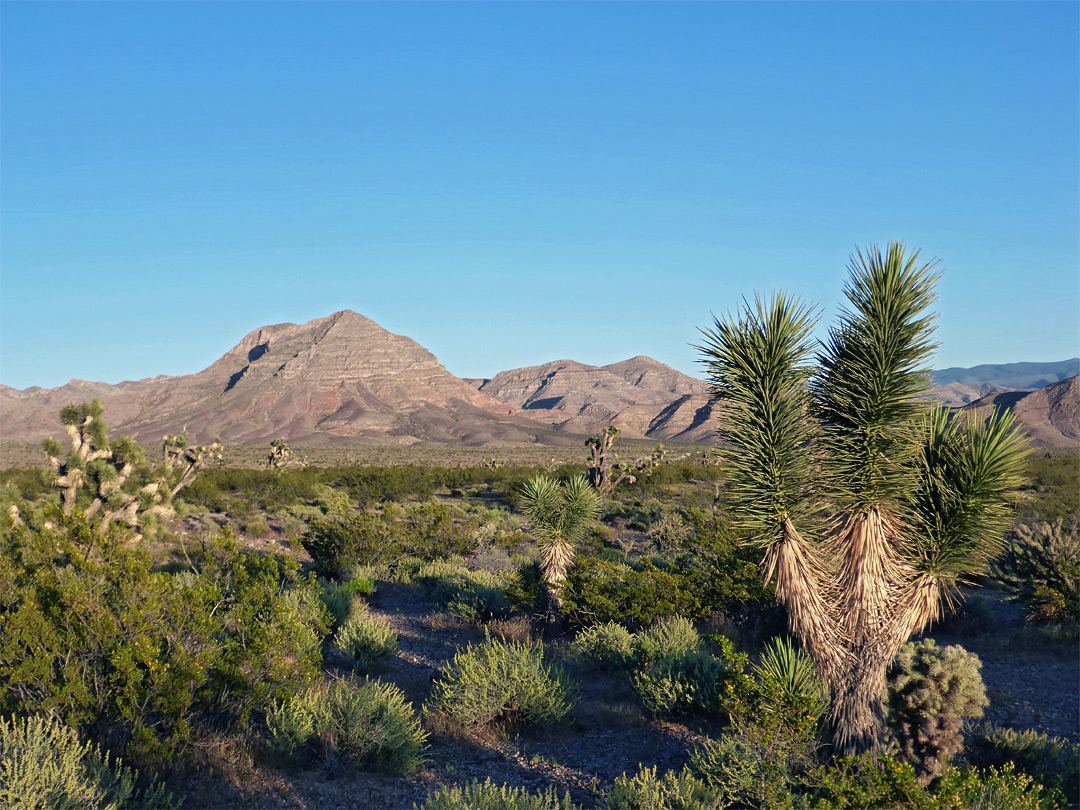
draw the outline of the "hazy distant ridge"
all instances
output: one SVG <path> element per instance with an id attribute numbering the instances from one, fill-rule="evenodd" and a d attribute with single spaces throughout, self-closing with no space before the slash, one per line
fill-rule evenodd
<path id="1" fill-rule="evenodd" d="M 1062 361 L 1042 363 L 1034 362 L 1023 362 L 1004 364 L 984 364 L 969 368 L 954 367 L 932 372 L 932 378 L 935 386 L 943 386 L 955 383 L 974 386 L 986 384 L 1015 389 L 1037 389 L 1080 374 L 1080 357 Z"/>

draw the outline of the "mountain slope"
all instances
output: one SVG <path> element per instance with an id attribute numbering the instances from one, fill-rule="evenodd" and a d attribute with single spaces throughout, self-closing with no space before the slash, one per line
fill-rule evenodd
<path id="1" fill-rule="evenodd" d="M 999 393 L 980 399 L 963 408 L 962 412 L 975 413 L 979 419 L 986 419 L 997 409 L 1011 409 L 1027 431 L 1035 447 L 1080 447 L 1080 375 L 1050 385 L 1035 391 L 1018 391 Z"/>

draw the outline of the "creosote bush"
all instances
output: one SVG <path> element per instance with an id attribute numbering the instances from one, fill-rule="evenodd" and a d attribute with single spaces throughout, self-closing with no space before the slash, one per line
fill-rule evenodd
<path id="1" fill-rule="evenodd" d="M 343 680 L 311 687 L 274 706 L 266 716 L 272 748 L 291 757 L 303 752 L 319 759 L 332 772 L 340 771 L 349 765 L 382 772 L 405 773 L 414 770 L 420 763 L 427 744 L 427 734 L 397 686 L 370 680 L 357 685 Z"/>
<path id="2" fill-rule="evenodd" d="M 988 702 L 980 673 L 981 663 L 977 656 L 958 646 L 938 647 L 932 638 L 916 643 L 909 642 L 902 648 L 888 671 L 888 721 L 902 759 L 916 766 L 921 773 L 933 776 L 938 775 L 951 758 L 963 749 L 962 734 L 965 718 L 979 718 Z"/>
<path id="3" fill-rule="evenodd" d="M 467 621 L 477 621 L 495 618 L 504 618 L 510 614 L 511 606 L 507 596 L 507 581 L 504 577 L 485 571 L 470 570 L 457 560 L 438 560 L 421 566 L 413 578 L 429 590 L 441 608 Z"/>
<path id="4" fill-rule="evenodd" d="M 135 806 L 151 808 L 176 806 L 171 796 L 158 784 L 144 791 L 135 790 L 139 773 L 125 766 L 119 758 L 113 758 L 88 742 L 80 743 L 74 730 L 53 718 L 34 715 L 21 719 L 0 717 L 0 805 L 11 810 L 115 810 L 120 807 Z"/>
<path id="5" fill-rule="evenodd" d="M 547 724 L 557 722 L 565 716 L 576 701 L 576 690 L 560 667 L 545 663 L 542 645 L 502 641 L 489 637 L 482 645 L 458 651 L 433 690 L 424 708 L 427 714 L 440 715 L 461 728 L 477 728 L 499 723 Z"/>
<path id="6" fill-rule="evenodd" d="M 350 664 L 357 672 L 366 672 L 379 662 L 397 654 L 398 648 L 398 637 L 388 623 L 360 613 L 347 621 L 334 633 L 332 645 L 335 655 Z"/>

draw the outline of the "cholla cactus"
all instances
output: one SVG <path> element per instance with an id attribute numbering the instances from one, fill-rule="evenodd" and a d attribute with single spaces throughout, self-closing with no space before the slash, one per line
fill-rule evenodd
<path id="1" fill-rule="evenodd" d="M 1020 525 L 1012 536 L 1005 552 L 992 563 L 992 576 L 1018 599 L 1030 604 L 1030 618 L 1053 620 L 1067 618 L 1076 619 L 1080 590 L 1080 577 L 1077 572 L 1080 561 L 1080 540 L 1076 519 L 1066 523 L 1061 517 L 1052 522 L 1040 522 L 1030 525 Z"/>
<path id="2" fill-rule="evenodd" d="M 963 750 L 962 732 L 965 718 L 980 718 L 988 702 L 980 673 L 981 663 L 978 657 L 959 646 L 938 647 L 932 638 L 916 643 L 908 643 L 900 651 L 889 670 L 888 687 L 889 724 L 902 758 L 915 766 L 927 779 L 940 774 L 951 757 Z"/>

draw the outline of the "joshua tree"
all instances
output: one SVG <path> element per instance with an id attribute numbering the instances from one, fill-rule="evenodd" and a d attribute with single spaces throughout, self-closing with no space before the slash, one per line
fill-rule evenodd
<path id="1" fill-rule="evenodd" d="M 528 481 L 522 492 L 522 507 L 531 527 L 537 536 L 544 579 L 548 586 L 553 604 L 556 608 L 560 603 L 557 591 L 572 564 L 576 545 L 600 514 L 600 499 L 585 477 L 579 475 L 564 484 L 542 475 Z"/>
<path id="2" fill-rule="evenodd" d="M 852 256 L 845 293 L 850 303 L 818 349 L 816 367 L 809 362 L 815 312 L 784 293 L 743 305 L 734 316 L 716 319 L 701 350 L 716 396 L 727 403 L 719 433 L 731 452 L 726 453 L 733 507 L 764 552 L 765 579 L 776 581 L 776 594 L 788 607 L 790 624 L 812 655 L 830 689 L 829 727 L 835 752 L 850 753 L 880 748 L 887 667 L 912 633 L 926 628 L 958 594 L 957 586 L 998 551 L 1008 514 L 1007 493 L 1019 483 L 1019 471 L 1026 449 L 1009 413 L 998 413 L 984 425 L 953 418 L 917 399 L 930 385 L 923 365 L 936 346 L 931 342 L 936 261 L 919 266 L 919 252 L 907 254 L 902 244 L 890 243 L 884 254 L 876 247 Z"/>
<path id="3" fill-rule="evenodd" d="M 589 483 L 601 496 L 606 497 L 625 479 L 634 484 L 637 475 L 647 475 L 660 464 L 666 453 L 662 445 L 657 445 L 652 454 L 631 464 L 616 461 L 618 454 L 613 451 L 614 442 L 621 433 L 621 429 L 610 424 L 599 436 L 589 437 L 585 443 L 590 450 L 590 456 L 587 462 Z"/>
<path id="4" fill-rule="evenodd" d="M 267 459 L 267 469 L 281 469 L 292 454 L 291 450 L 283 438 L 277 438 L 270 441 L 270 448 Z"/>
<path id="5" fill-rule="evenodd" d="M 80 490 L 90 495 L 84 514 L 89 518 L 100 516 L 99 528 L 104 531 L 113 520 L 135 527 L 140 513 L 166 515 L 172 512 L 171 501 L 177 492 L 192 481 L 198 469 L 210 459 L 220 457 L 220 444 L 216 442 L 209 447 L 187 446 L 187 434 L 164 437 L 164 464 L 157 470 L 150 470 L 143 450 L 132 438 L 121 436 L 110 442 L 101 402 L 96 399 L 91 402 L 65 406 L 60 413 L 60 420 L 65 426 L 71 442 L 71 450 L 65 455 L 62 445 L 51 437 L 41 444 L 55 473 L 54 485 L 62 490 L 64 512 L 69 514 L 78 504 Z"/>

